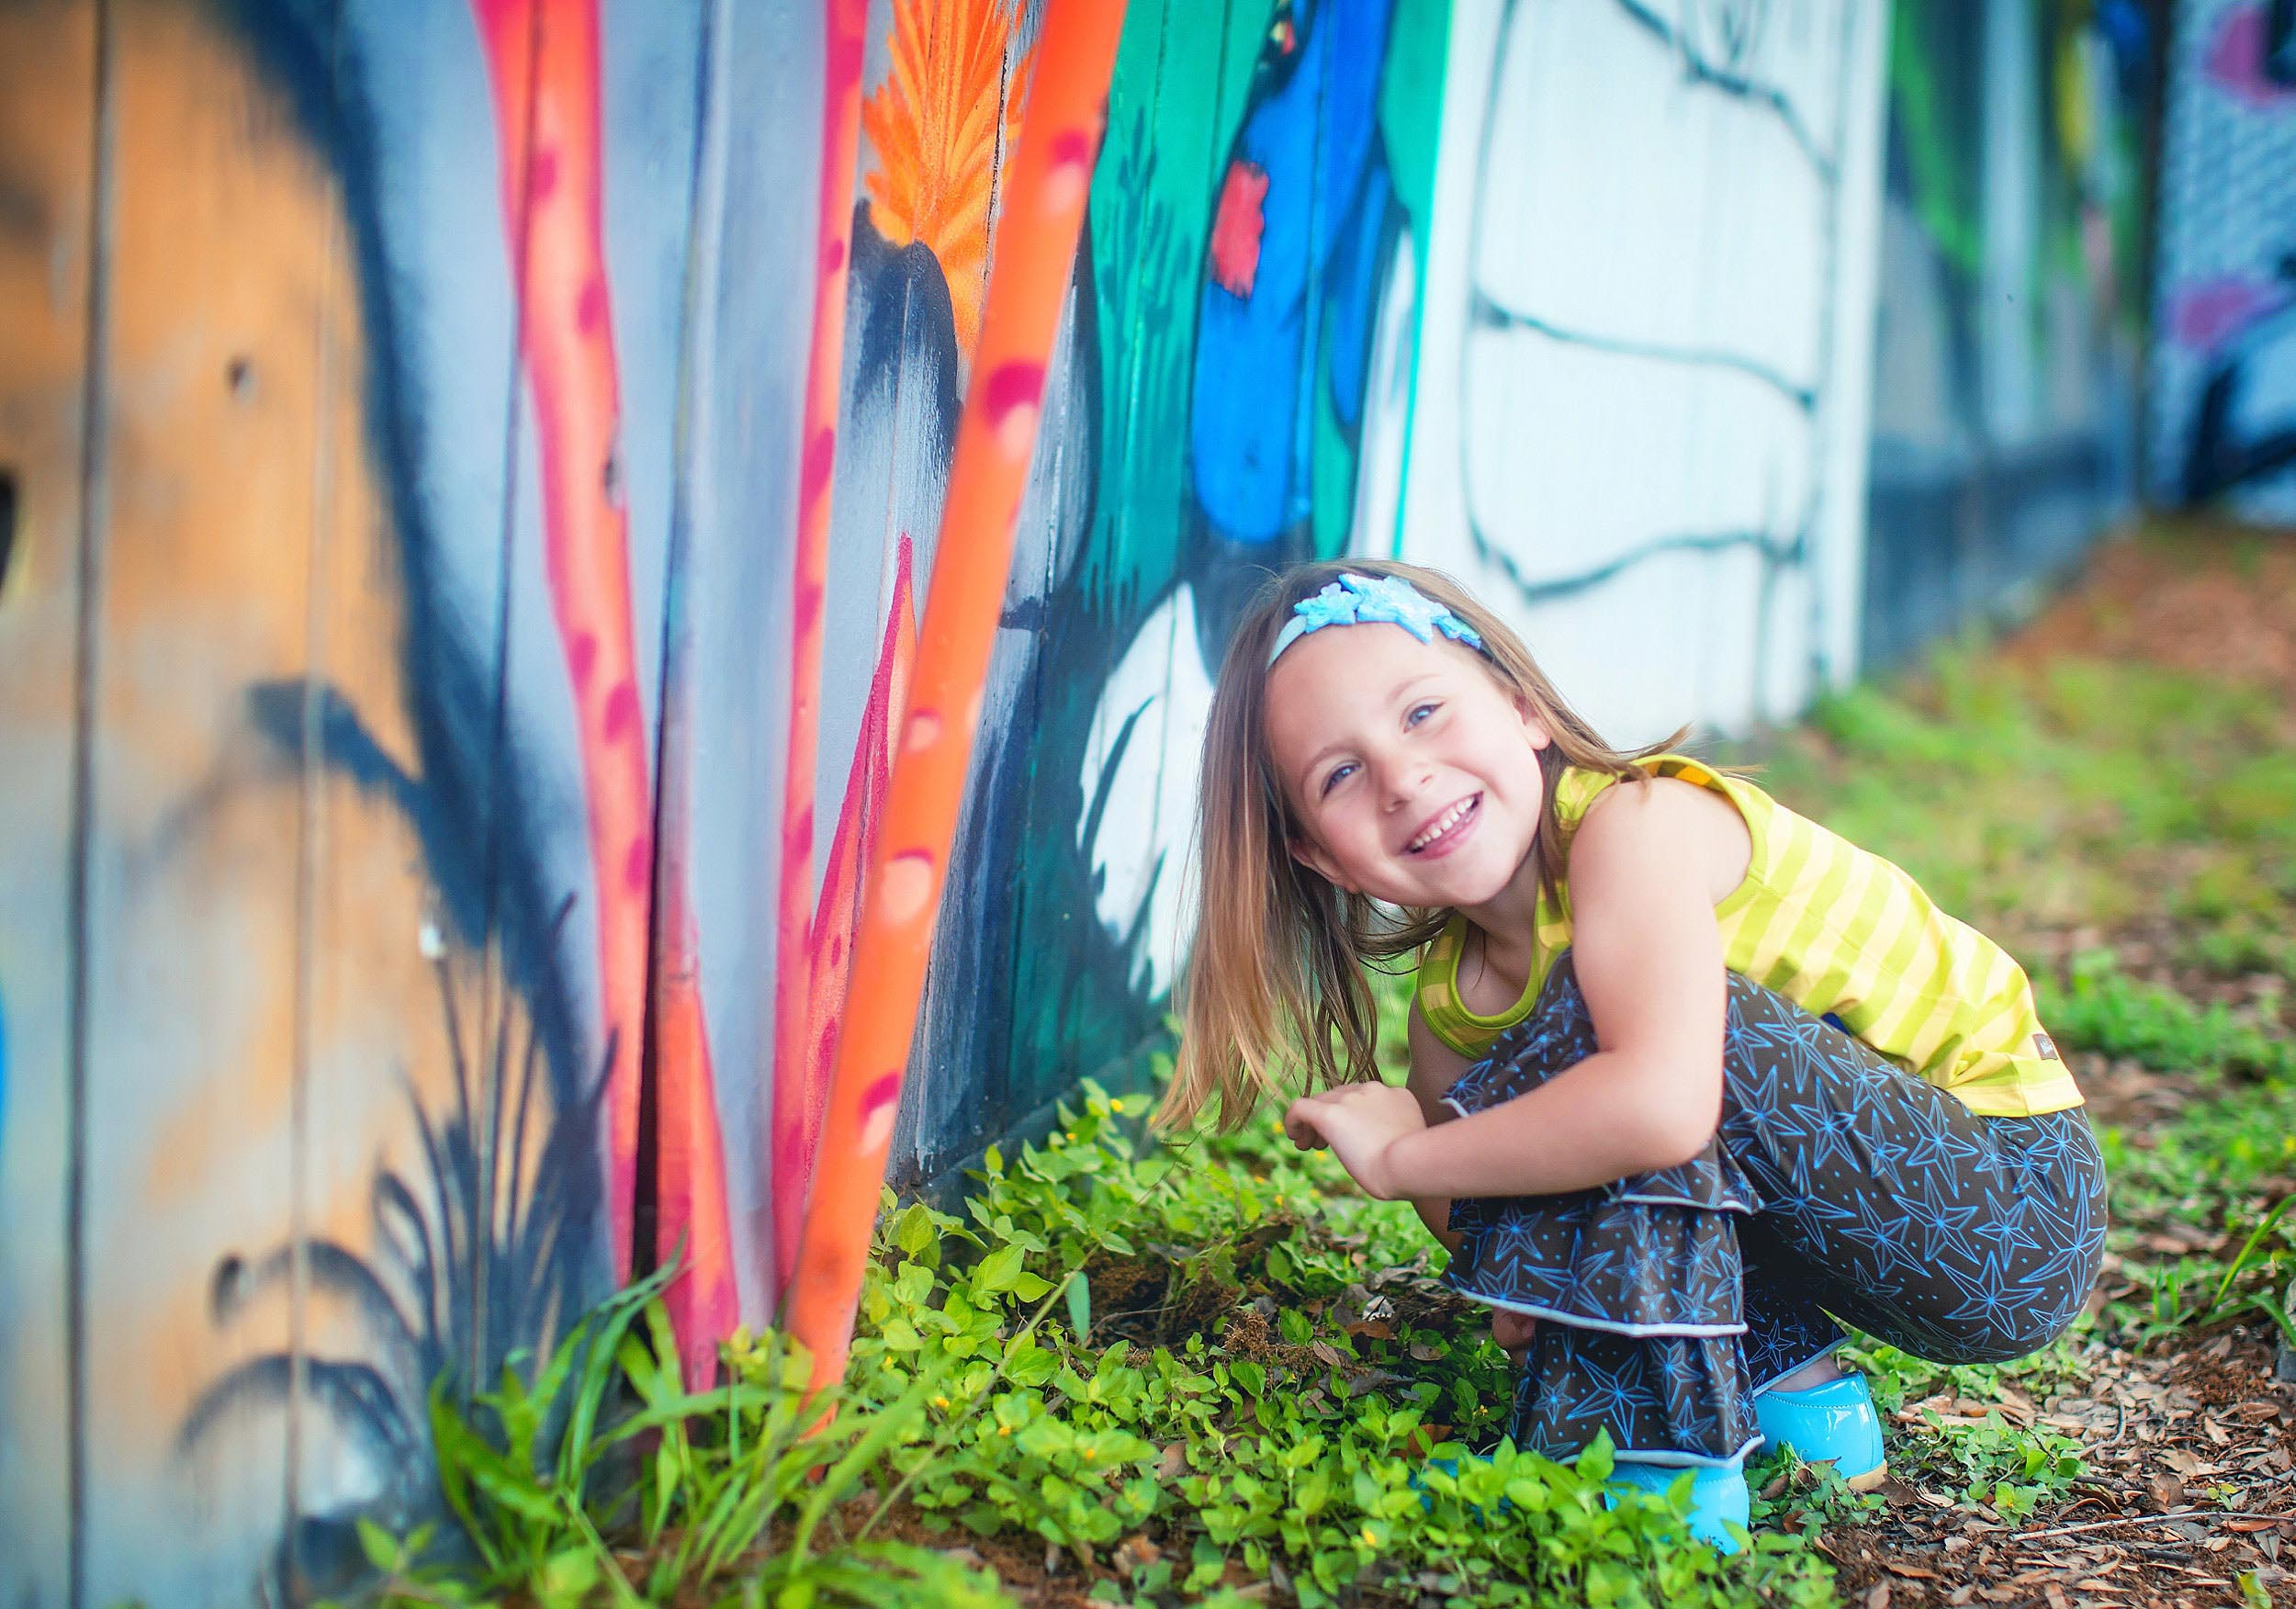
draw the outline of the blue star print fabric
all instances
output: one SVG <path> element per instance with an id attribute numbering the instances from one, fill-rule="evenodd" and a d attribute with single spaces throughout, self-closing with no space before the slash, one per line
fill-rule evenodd
<path id="1" fill-rule="evenodd" d="M 1653 1462 L 1730 1462 L 1757 1442 L 1753 1392 L 1827 1352 L 1843 1338 L 1830 1313 L 1902 1348 L 1941 1362 L 1997 1361 L 2031 1353 L 2062 1333 L 2079 1311 L 2099 1272 L 2105 1223 L 2103 1167 L 2087 1118 L 2077 1109 L 2023 1119 L 1981 1117 L 1840 1029 L 1737 974 L 1729 975 L 1722 1123 L 1702 1154 L 1683 1165 L 1562 1196 L 1456 1199 L 1450 1223 L 1461 1238 L 1446 1279 L 1463 1295 L 1541 1320 L 1516 1384 L 1512 1431 L 1517 1445 L 1568 1457 L 1604 1428 L 1621 1451 Z M 1446 1101 L 1466 1116 L 1517 1097 L 1595 1052 L 1595 1032 L 1567 954 L 1555 964 L 1534 1011 L 1452 1086 Z"/>

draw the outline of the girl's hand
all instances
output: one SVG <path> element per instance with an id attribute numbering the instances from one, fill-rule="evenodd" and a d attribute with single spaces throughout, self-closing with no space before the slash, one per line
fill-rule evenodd
<path id="1" fill-rule="evenodd" d="M 1425 1120 L 1417 1100 L 1407 1089 L 1376 1083 L 1345 1085 L 1293 1102 L 1285 1113 L 1285 1131 L 1301 1150 L 1329 1145 L 1361 1189 L 1377 1199 L 1391 1199 L 1402 1193 L 1395 1186 L 1388 1162 L 1388 1151 L 1397 1141 L 1425 1129 Z"/>
<path id="2" fill-rule="evenodd" d="M 1536 1320 L 1527 1315 L 1503 1309 L 1493 1309 L 1492 1328 L 1494 1341 L 1518 1367 L 1523 1364 L 1536 1334 Z"/>

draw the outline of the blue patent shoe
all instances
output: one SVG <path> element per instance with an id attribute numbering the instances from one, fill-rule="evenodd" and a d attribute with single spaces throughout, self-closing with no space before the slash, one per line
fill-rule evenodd
<path id="1" fill-rule="evenodd" d="M 1615 1465 L 1607 1484 L 1614 1488 L 1629 1487 L 1664 1496 L 1686 1472 L 1693 1476 L 1688 1520 L 1691 1535 L 1725 1554 L 1736 1553 L 1739 1544 L 1728 1527 L 1733 1525 L 1743 1531 L 1750 1525 L 1750 1492 L 1740 1464 L 1678 1466 L 1622 1459 Z"/>
<path id="2" fill-rule="evenodd" d="M 1845 1483 L 1854 1490 L 1866 1491 L 1879 1485 L 1887 1476 L 1879 1416 L 1863 1377 L 1851 1373 L 1824 1385 L 1803 1390 L 1769 1390 L 1755 1395 L 1755 1415 L 1766 1446 L 1787 1446 L 1806 1463 L 1831 1462 Z"/>

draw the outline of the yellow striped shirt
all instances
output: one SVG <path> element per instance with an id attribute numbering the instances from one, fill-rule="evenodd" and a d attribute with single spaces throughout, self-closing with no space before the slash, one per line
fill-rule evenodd
<path id="1" fill-rule="evenodd" d="M 2078 1107 L 2084 1099 L 2039 1021 L 2029 981 L 2020 966 L 1992 940 L 1939 909 L 1906 872 L 1782 806 L 1754 785 L 1683 756 L 1665 755 L 1639 762 L 1655 775 L 1678 778 L 1725 794 L 1744 816 L 1753 846 L 1745 880 L 1715 907 L 1728 967 L 1819 1016 L 1831 1015 L 1867 1044 L 1987 1116 L 2031 1116 Z M 1468 923 L 1457 915 L 1426 950 L 1419 973 L 1417 1003 L 1431 1030 L 1461 1055 L 1479 1060 L 1504 1030 L 1528 1014 L 1555 959 L 1571 941 L 1567 886 L 1559 903 L 1541 896 L 1533 972 L 1517 1004 L 1499 1016 L 1476 1015 L 1458 997 L 1457 973 Z M 1571 768 L 1558 784 L 1555 807 L 1567 838 L 1613 777 Z"/>

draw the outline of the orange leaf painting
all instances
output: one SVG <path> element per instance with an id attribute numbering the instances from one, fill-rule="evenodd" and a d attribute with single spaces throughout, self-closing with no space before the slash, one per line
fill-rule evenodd
<path id="1" fill-rule="evenodd" d="M 1033 51 L 1014 66 L 1009 84 L 1005 83 L 1006 62 L 1018 22 L 1019 0 L 1009 7 L 996 0 L 895 0 L 889 76 L 864 102 L 861 122 L 880 163 L 866 178 L 872 223 L 895 247 L 919 241 L 934 254 L 949 285 L 958 351 L 968 361 L 977 338 L 988 248 L 990 214 L 997 166 L 1019 128 Z"/>

